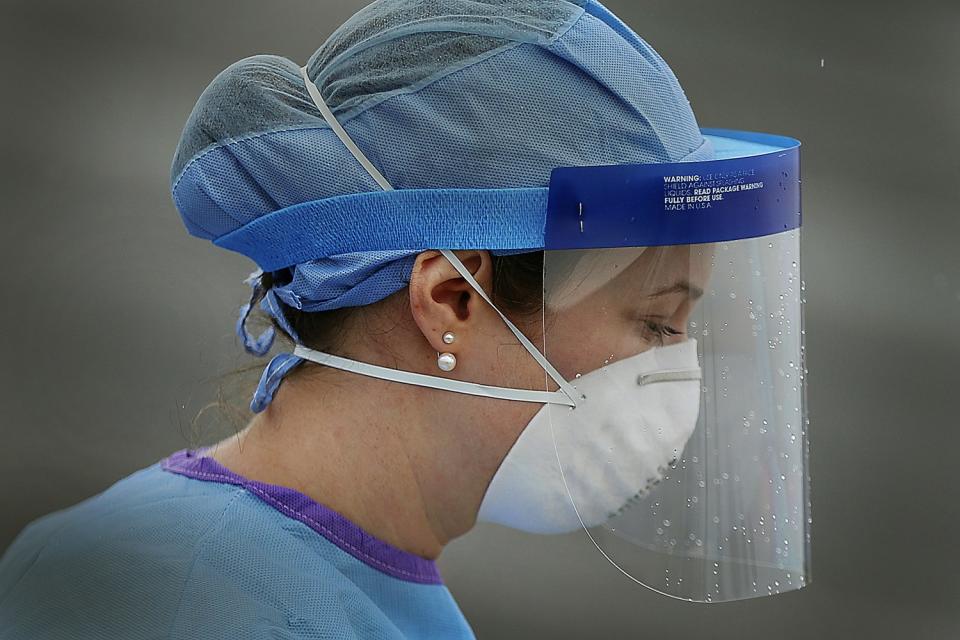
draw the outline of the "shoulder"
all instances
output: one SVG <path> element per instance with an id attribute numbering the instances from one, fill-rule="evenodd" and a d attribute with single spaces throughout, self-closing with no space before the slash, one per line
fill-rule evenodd
<path id="1" fill-rule="evenodd" d="M 377 620 L 378 611 L 364 593 L 310 545 L 311 540 L 297 530 L 299 523 L 289 521 L 238 486 L 197 481 L 161 470 L 157 463 L 132 474 L 94 497 L 31 522 L 20 534 L 0 560 L 0 637 L 35 638 L 85 637 L 126 638 L 212 638 L 299 637 L 320 631 L 325 638 L 357 638 L 354 628 L 356 618 Z"/>

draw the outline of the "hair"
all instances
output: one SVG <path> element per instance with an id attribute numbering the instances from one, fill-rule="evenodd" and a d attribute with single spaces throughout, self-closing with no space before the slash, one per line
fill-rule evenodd
<path id="1" fill-rule="evenodd" d="M 540 314 L 543 302 L 543 275 L 544 251 L 500 256 L 492 255 L 493 275 L 492 299 L 499 309 L 519 319 L 529 319 Z M 209 409 L 214 409 L 224 418 L 234 433 L 242 429 L 250 419 L 249 399 L 259 378 L 251 378 L 249 374 L 262 371 L 265 364 L 261 359 L 257 362 L 234 369 L 215 378 L 217 389 L 216 400 L 201 408 L 191 423 L 191 437 L 198 441 L 201 437 L 197 424 L 202 415 Z M 320 312 L 305 312 L 281 303 L 280 307 L 289 324 L 299 336 L 303 345 L 315 350 L 335 352 L 341 344 L 343 335 L 357 322 L 357 315 L 364 307 L 350 307 Z M 285 284 L 291 276 L 289 268 L 280 271 L 264 272 L 260 277 L 260 295 L 252 301 L 249 323 L 272 326 L 278 338 L 292 346 L 295 342 L 277 321 L 259 308 L 259 302 L 273 286 Z M 311 369 L 299 366 L 286 376 L 285 380 L 295 379 Z M 408 289 L 404 288 L 381 302 L 385 302 L 397 296 L 409 296 Z"/>

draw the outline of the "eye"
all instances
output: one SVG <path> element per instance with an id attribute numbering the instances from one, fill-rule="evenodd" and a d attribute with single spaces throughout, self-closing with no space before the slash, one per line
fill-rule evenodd
<path id="1" fill-rule="evenodd" d="M 645 318 L 640 320 L 644 332 L 647 336 L 648 340 L 656 343 L 662 347 L 665 338 L 680 335 L 683 333 L 665 324 L 649 318 Z"/>

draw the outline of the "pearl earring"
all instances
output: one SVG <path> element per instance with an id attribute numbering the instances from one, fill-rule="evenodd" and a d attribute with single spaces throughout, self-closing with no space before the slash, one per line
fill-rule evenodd
<path id="1" fill-rule="evenodd" d="M 456 335 L 452 332 L 449 331 L 443 334 L 442 339 L 444 343 L 449 345 L 454 343 L 456 339 Z"/>
<path id="2" fill-rule="evenodd" d="M 453 354 L 448 352 L 446 353 L 438 354 L 437 365 L 439 369 L 445 372 L 450 372 L 456 367 L 457 361 L 456 356 Z"/>

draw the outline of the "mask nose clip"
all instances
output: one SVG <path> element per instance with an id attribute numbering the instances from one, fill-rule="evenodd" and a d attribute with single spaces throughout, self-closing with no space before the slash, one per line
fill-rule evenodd
<path id="1" fill-rule="evenodd" d="M 665 371 L 639 375 L 637 379 L 637 385 L 642 386 L 663 382 L 698 381 L 702 380 L 702 371 L 699 369 L 689 369 L 685 370 Z"/>

